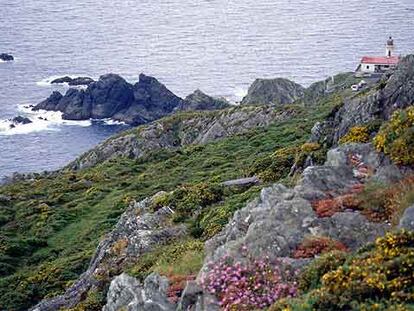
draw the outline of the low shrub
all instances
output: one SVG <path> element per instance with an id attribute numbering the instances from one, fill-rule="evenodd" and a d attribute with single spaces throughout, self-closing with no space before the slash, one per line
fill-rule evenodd
<path id="1" fill-rule="evenodd" d="M 356 195 L 360 192 L 362 188 L 358 184 L 352 191 L 351 193 L 343 195 L 333 198 L 318 200 L 312 202 L 312 206 L 316 214 L 320 217 L 332 217 L 335 213 L 340 212 L 347 209 L 359 209 L 361 204 L 360 199 L 358 199 Z"/>
<path id="2" fill-rule="evenodd" d="M 219 201 L 223 198 L 223 187 L 218 184 L 198 183 L 200 184 L 182 186 L 173 192 L 161 195 L 155 198 L 152 204 L 153 209 L 155 210 L 164 206 L 168 206 L 175 211 L 174 217 L 174 221 L 178 222 L 182 222 L 189 218 L 199 208 L 205 207 Z"/>
<path id="3" fill-rule="evenodd" d="M 341 138 L 340 138 L 339 142 L 340 144 L 353 143 L 365 143 L 369 142 L 370 138 L 370 134 L 368 128 L 365 126 L 357 126 L 350 128 L 347 134 Z"/>
<path id="4" fill-rule="evenodd" d="M 314 260 L 300 273 L 298 281 L 298 287 L 301 292 L 305 293 L 313 289 L 320 287 L 321 283 L 321 279 L 323 275 L 338 268 L 338 267 L 344 263 L 347 257 L 347 253 L 339 250 L 334 250 L 334 251 L 326 253 L 322 255 Z"/>
<path id="5" fill-rule="evenodd" d="M 170 245 L 161 246 L 151 252 L 147 253 L 140 257 L 136 263 L 131 264 L 127 271 L 131 275 L 143 279 L 151 273 L 156 272 L 168 276 L 187 276 L 196 274 L 200 269 L 202 265 L 204 257 L 204 243 L 200 241 L 189 239 L 191 240 L 178 241 Z"/>
<path id="6" fill-rule="evenodd" d="M 403 213 L 405 209 L 414 203 L 414 176 L 408 176 L 397 183 L 390 185 L 373 182 L 367 184 L 362 192 L 356 196 L 356 200 L 359 202 L 358 207 L 362 212 L 365 215 L 372 221 L 389 221 L 395 225 L 398 223 L 400 217 Z"/>
<path id="7" fill-rule="evenodd" d="M 210 265 L 211 270 L 202 278 L 201 283 L 204 289 L 209 293 L 217 297 L 223 310 L 253 310 L 261 308 L 265 308 L 269 306 L 279 299 L 285 297 L 292 297 L 296 295 L 297 291 L 297 287 L 295 283 L 290 281 L 291 275 L 287 276 L 289 272 L 281 268 L 281 263 L 277 261 L 273 262 L 267 259 L 250 261 L 246 264 L 235 262 L 231 257 L 226 257 L 216 263 Z"/>
<path id="8" fill-rule="evenodd" d="M 312 258 L 318 255 L 336 250 L 343 251 L 347 251 L 347 247 L 342 243 L 327 237 L 317 236 L 313 236 L 311 237 L 306 237 L 302 243 L 296 249 L 293 254 L 293 258 Z"/>
<path id="9" fill-rule="evenodd" d="M 276 181 L 287 176 L 289 173 L 291 168 L 295 162 L 295 156 L 298 151 L 298 147 L 294 146 L 295 147 L 289 147 L 281 148 L 274 152 L 272 155 L 257 159 L 249 169 L 246 175 L 251 176 L 256 175 L 264 182 Z"/>
<path id="10" fill-rule="evenodd" d="M 411 106 L 403 110 L 399 110 L 395 111 L 390 120 L 382 125 L 379 132 L 374 139 L 374 144 L 377 150 L 389 156 L 396 164 L 405 165 L 414 165 L 414 106 Z"/>
<path id="11" fill-rule="evenodd" d="M 312 162 L 311 165 L 320 165 L 324 163 L 326 159 L 326 149 L 320 145 L 321 144 L 308 142 L 304 144 L 303 144 L 297 152 L 295 158 L 295 167 L 299 168 L 303 168 L 308 158 L 310 158 Z"/>
<path id="12" fill-rule="evenodd" d="M 270 310 L 274 311 L 279 310 L 411 310 L 414 303 L 414 276 L 412 272 L 414 264 L 414 231 L 403 231 L 388 233 L 383 237 L 377 239 L 372 247 L 346 258 L 336 254 L 334 258 L 324 257 L 321 262 L 315 261 L 316 270 L 310 265 L 301 276 L 300 286 L 304 292 L 311 290 L 295 300 L 284 300 L 273 306 Z M 318 272 L 318 268 L 323 269 Z"/>

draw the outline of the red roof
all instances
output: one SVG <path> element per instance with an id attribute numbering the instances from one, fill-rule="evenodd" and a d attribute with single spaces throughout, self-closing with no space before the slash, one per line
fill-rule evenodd
<path id="1" fill-rule="evenodd" d="M 397 65 L 399 61 L 400 60 L 398 56 L 384 57 L 376 57 L 364 56 L 361 61 L 361 63 L 375 64 L 382 65 Z"/>

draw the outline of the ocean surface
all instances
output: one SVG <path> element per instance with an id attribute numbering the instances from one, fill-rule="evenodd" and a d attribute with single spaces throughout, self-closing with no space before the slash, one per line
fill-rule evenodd
<path id="1" fill-rule="evenodd" d="M 224 96 L 234 101 L 239 101 L 255 78 L 285 77 L 306 85 L 338 72 L 354 70 L 361 55 L 383 55 L 386 38 L 392 34 L 399 54 L 414 52 L 414 0 L 408 0 L 148 0 L 133 1 L 127 0 L 68 0 L 64 1 L 40 0 L 0 0 L 0 52 L 12 53 L 17 59 L 10 63 L 0 63 L 0 176 L 9 175 L 14 171 L 25 172 L 57 169 L 117 131 L 122 130 L 125 126 L 96 122 L 61 122 L 59 114 L 49 114 L 46 122 L 36 118 L 36 123 L 10 130 L 4 124 L 6 119 L 27 113 L 24 105 L 35 104 L 47 97 L 54 89 L 65 91 L 63 86 L 53 87 L 48 83 L 53 76 L 84 75 L 96 78 L 103 74 L 111 72 L 119 74 L 134 83 L 141 72 L 155 76 L 177 95 L 185 96 L 198 88 L 211 95 Z"/>

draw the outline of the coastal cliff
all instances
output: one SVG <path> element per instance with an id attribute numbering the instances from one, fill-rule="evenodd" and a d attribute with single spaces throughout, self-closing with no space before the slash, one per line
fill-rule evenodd
<path id="1" fill-rule="evenodd" d="M 232 107 L 221 101 L 213 105 L 223 109 L 211 111 L 185 111 L 183 102 L 152 78 L 142 76 L 136 85 L 130 85 L 117 75 L 105 76 L 85 90 L 69 90 L 65 97 L 56 93 L 36 109 L 56 109 L 74 117 L 114 117 L 117 113 L 132 124 L 148 123 L 118 134 L 84 154 L 60 171 L 42 176 L 32 175 L 0 187 L 1 258 L 0 302 L 1 310 L 175 310 L 266 309 L 273 310 L 358 310 L 373 308 L 408 310 L 413 305 L 412 292 L 414 182 L 413 102 L 414 56 L 404 57 L 396 70 L 385 75 L 359 92 L 352 92 L 350 87 L 357 79 L 350 74 L 338 75 L 333 81 L 321 81 L 306 89 L 297 86 L 288 101 L 278 102 L 282 94 L 248 95 L 251 104 Z M 186 99 L 190 110 L 210 110 L 203 93 L 198 92 Z M 111 81 L 114 86 L 101 102 L 101 86 Z M 277 93 L 278 88 L 261 88 L 261 92 Z M 239 182 L 242 177 L 252 177 L 248 183 Z"/>

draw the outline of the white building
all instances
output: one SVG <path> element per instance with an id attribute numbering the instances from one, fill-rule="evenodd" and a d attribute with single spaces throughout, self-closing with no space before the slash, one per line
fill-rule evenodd
<path id="1" fill-rule="evenodd" d="M 394 49 L 395 51 L 394 41 L 391 36 L 387 41 L 386 48 L 386 52 L 385 56 L 366 56 L 362 57 L 360 64 L 356 71 L 364 73 L 382 73 L 388 70 L 395 68 L 400 60 L 400 56 L 394 56 Z"/>

